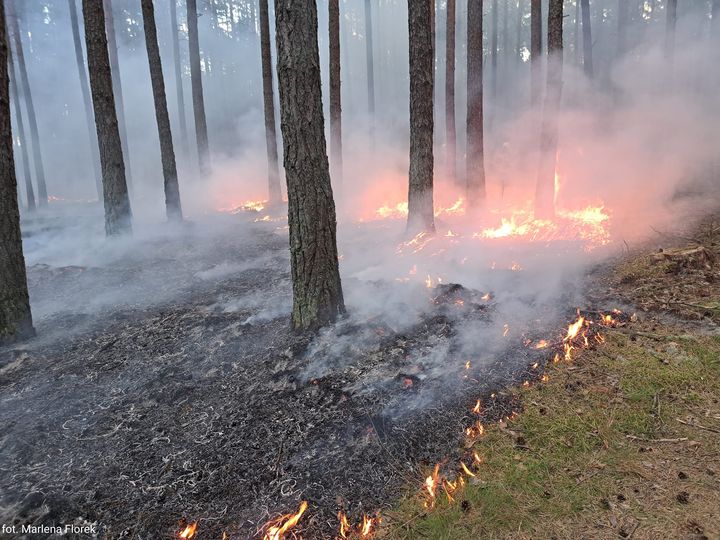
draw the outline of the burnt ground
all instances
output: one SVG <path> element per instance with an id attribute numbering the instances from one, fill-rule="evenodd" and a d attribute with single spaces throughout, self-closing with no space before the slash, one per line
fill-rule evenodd
<path id="1" fill-rule="evenodd" d="M 464 428 L 473 421 L 468 410 L 478 397 L 498 394 L 485 405 L 488 418 L 509 415 L 514 407 L 501 392 L 507 385 L 539 375 L 529 365 L 546 362 L 550 353 L 527 346 L 527 340 L 551 336 L 573 313 L 570 298 L 554 301 L 555 310 L 522 298 L 539 315 L 533 326 L 496 340 L 468 339 L 503 327 L 493 299 L 482 299 L 483 292 L 443 285 L 425 293 L 427 307 L 412 323 L 401 325 L 380 315 L 363 319 L 351 317 L 319 335 L 297 335 L 289 330 L 290 289 L 286 237 L 263 224 L 247 224 L 243 234 L 223 229 L 200 234 L 195 227 L 141 239 L 142 251 L 131 247 L 108 256 L 106 264 L 58 266 L 29 260 L 29 279 L 39 338 L 0 352 L 0 523 L 46 525 L 95 522 L 101 538 L 174 538 L 185 522 L 199 521 L 197 538 L 253 538 L 267 519 L 295 509 L 302 499 L 310 502 L 302 523 L 303 538 L 331 538 L 337 529 L 336 511 L 343 508 L 353 519 L 389 505 L 429 465 L 457 454 Z M 383 297 L 396 282 L 362 283 L 368 293 Z M 346 290 L 359 286 L 356 278 L 343 279 Z"/>

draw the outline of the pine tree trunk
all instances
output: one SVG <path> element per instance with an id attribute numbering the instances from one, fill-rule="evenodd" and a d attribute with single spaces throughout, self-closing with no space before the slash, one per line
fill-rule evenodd
<path id="1" fill-rule="evenodd" d="M 20 87 L 25 100 L 28 117 L 28 122 L 32 144 L 32 149 L 36 180 L 38 187 L 38 203 L 41 208 L 48 205 L 48 196 L 40 142 L 38 124 L 25 61 L 18 16 L 13 9 L 13 0 L 9 0 L 7 4 L 8 10 L 8 27 L 11 31 L 11 37 L 13 41 L 14 49 L 19 75 Z"/>
<path id="2" fill-rule="evenodd" d="M 558 120 L 562 92 L 563 46 L 563 0 L 549 0 L 548 21 L 548 52 L 547 87 L 543 111 L 540 147 L 540 163 L 536 187 L 535 204 L 535 217 L 541 219 L 549 219 L 554 217 L 554 183 L 556 168 L 556 158 L 558 142 Z"/>
<path id="3" fill-rule="evenodd" d="M 580 0 L 576 0 L 575 6 L 574 25 L 574 42 L 573 40 L 574 47 L 575 63 L 577 66 L 581 66 L 580 43 Z"/>
<path id="4" fill-rule="evenodd" d="M 292 325 L 297 330 L 315 329 L 332 322 L 345 311 L 339 268 L 336 238 L 336 217 L 325 142 L 317 25 L 317 14 L 315 0 L 277 0 L 275 9 L 276 19 L 277 67 L 279 86 L 281 121 L 284 150 L 284 163 L 288 197 L 288 212 L 293 298 Z"/>
<path id="5" fill-rule="evenodd" d="M 94 121 L 91 102 L 89 85 L 84 58 L 79 29 L 76 0 L 68 0 L 68 5 L 71 23 L 76 61 L 80 86 L 84 105 L 89 147 L 91 148 L 91 157 L 95 179 L 95 185 L 98 196 L 98 200 L 102 200 L 102 187 L 100 161 L 94 126 Z"/>
<path id="6" fill-rule="evenodd" d="M 174 70 L 176 90 L 176 96 L 178 111 L 178 117 L 183 155 L 187 156 L 189 151 L 189 146 L 184 96 L 181 61 L 178 32 L 179 28 L 177 16 L 177 0 L 170 0 L 170 12 L 172 36 L 171 40 L 172 44 Z"/>
<path id="7" fill-rule="evenodd" d="M 10 92 L 11 100 L 14 104 L 18 137 L 25 181 L 27 205 L 28 210 L 32 212 L 36 210 L 36 204 L 30 169 L 30 162 L 27 145 L 27 140 L 24 127 L 24 123 L 21 103 L 17 83 L 17 72 L 13 58 L 11 42 L 13 40 L 7 39 L 8 52 L 7 52 L 9 65 L 8 71 L 10 82 Z"/>
<path id="8" fill-rule="evenodd" d="M 365 26 L 366 62 L 366 68 L 367 86 L 369 125 L 371 141 L 374 141 L 375 107 L 374 73 L 373 36 L 371 5 L 371 0 L 365 0 L 364 6 Z"/>
<path id="9" fill-rule="evenodd" d="M 125 168 L 114 97 L 104 13 L 103 0 L 82 0 L 88 67 L 96 128 L 102 171 L 106 234 L 110 236 L 130 232 L 132 227 L 131 223 L 132 217 L 125 174 Z"/>
<path id="10" fill-rule="evenodd" d="M 191 76 L 191 82 L 196 138 L 200 171 L 202 175 L 207 175 L 210 171 L 209 146 L 206 117 L 204 103 L 200 57 L 198 26 L 198 20 L 196 0 L 186 0 Z"/>
<path id="11" fill-rule="evenodd" d="M 627 29 L 628 7 L 629 0 L 618 0 L 618 33 L 617 37 L 618 41 L 617 44 L 617 57 L 620 58 L 626 53 Z"/>
<path id="12" fill-rule="evenodd" d="M 525 0 L 518 0 L 517 8 L 518 8 L 516 24 L 516 65 L 521 65 L 522 59 L 522 48 L 523 42 L 522 35 L 523 23 L 522 25 L 523 16 L 525 12 Z"/>
<path id="13" fill-rule="evenodd" d="M 581 2 L 582 29 L 583 35 L 583 61 L 584 73 L 588 78 L 592 79 L 594 75 L 593 60 L 593 50 L 591 23 L 591 17 L 589 0 L 580 0 Z"/>
<path id="14" fill-rule="evenodd" d="M 433 187 L 433 77 L 434 60 L 433 56 L 431 3 L 426 0 L 408 2 L 409 30 L 410 115 L 410 148 L 408 218 L 407 228 L 409 233 L 414 234 L 420 232 L 434 232 Z"/>
<path id="15" fill-rule="evenodd" d="M 34 336 L 27 283 L 26 271 L 20 227 L 20 220 L 13 150 L 9 90 L 8 53 L 4 2 L 0 2 L 0 345 Z"/>
<path id="16" fill-rule="evenodd" d="M 133 185 L 127 131 L 125 117 L 125 109 L 119 65 L 119 60 L 116 35 L 114 21 L 114 17 L 110 0 L 103 0 L 104 4 L 105 21 L 112 80 L 117 112 L 118 126 L 121 138 L 121 142 L 125 166 L 125 172 L 126 182 L 129 190 L 132 190 Z"/>
<path id="17" fill-rule="evenodd" d="M 716 42 L 720 40 L 720 0 L 712 0 L 711 13 L 711 35 Z"/>
<path id="18" fill-rule="evenodd" d="M 467 181 L 467 199 L 470 207 L 482 209 L 484 205 L 486 196 L 484 160 L 484 124 L 483 101 L 483 0 L 468 0 L 467 23 L 467 147 L 466 155 Z"/>
<path id="19" fill-rule="evenodd" d="M 141 0 L 141 5 L 147 53 L 159 136 L 164 184 L 166 211 L 167 218 L 172 221 L 182 221 L 182 212 L 179 190 L 177 169 L 165 89 L 165 85 L 157 36 L 153 0 Z"/>
<path id="20" fill-rule="evenodd" d="M 280 182 L 277 145 L 275 111 L 272 72 L 272 67 L 268 5 L 268 0 L 259 0 L 260 4 L 259 9 L 261 44 L 261 56 L 265 126 L 266 146 L 268 169 L 268 198 L 271 205 L 279 204 L 282 199 Z"/>
<path id="21" fill-rule="evenodd" d="M 665 47 L 665 57 L 672 62 L 674 58 L 676 35 L 677 11 L 677 0 L 667 0 L 666 5 L 666 24 Z"/>
<path id="22" fill-rule="evenodd" d="M 534 107 L 539 106 L 542 93 L 542 15 L 541 11 L 542 0 L 531 0 L 531 96 L 531 102 Z"/>
<path id="23" fill-rule="evenodd" d="M 455 68 L 456 58 L 455 54 L 456 40 L 456 0 L 447 0 L 446 39 L 446 62 L 445 97 L 446 141 L 446 164 L 448 177 L 450 181 L 455 181 L 457 175 L 456 166 L 456 129 L 455 106 Z"/>
<path id="24" fill-rule="evenodd" d="M 341 95 L 340 24 L 339 0 L 329 0 L 328 4 L 329 24 L 329 69 L 330 109 L 330 162 L 332 175 L 335 179 L 336 185 L 342 185 L 343 173 L 342 130 Z"/>
<path id="25" fill-rule="evenodd" d="M 492 0 L 491 21 L 491 37 L 490 50 L 491 64 L 491 96 L 493 100 L 493 107 L 497 96 L 497 90 L 498 86 L 497 82 L 498 50 L 498 0 Z M 491 107 L 491 114 L 493 110 Z"/>

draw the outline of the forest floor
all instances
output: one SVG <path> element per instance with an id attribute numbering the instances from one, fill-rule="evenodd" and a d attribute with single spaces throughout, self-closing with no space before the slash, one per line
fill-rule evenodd
<path id="1" fill-rule="evenodd" d="M 171 539 L 188 523 L 198 522 L 197 539 L 241 539 L 262 537 L 264 522 L 310 501 L 301 525 L 304 538 L 328 538 L 337 534 L 339 509 L 355 521 L 393 503 L 426 466 L 458 452 L 464 429 L 474 421 L 468 407 L 480 396 L 499 394 L 486 416 L 494 421 L 514 411 L 513 398 L 501 392 L 508 384 L 538 378 L 548 354 L 527 346 L 526 338 L 547 337 L 575 317 L 571 283 L 561 286 L 563 298 L 548 295 L 544 303 L 524 291 L 525 275 L 508 269 L 487 270 L 487 275 L 502 281 L 497 293 L 526 294 L 512 303 L 470 288 L 446 286 L 426 287 L 421 275 L 417 282 L 353 277 L 351 255 L 344 257 L 344 286 L 351 316 L 317 336 L 292 333 L 288 315 L 291 305 L 287 235 L 282 226 L 253 214 L 220 215 L 201 225 L 190 223 L 173 232 L 137 226 L 133 238 L 107 242 L 101 233 L 102 220 L 72 208 L 72 220 L 46 213 L 24 224 L 29 285 L 38 338 L 0 351 L 0 525 L 96 524 L 99 538 Z M 522 305 L 534 321 L 531 328 L 502 311 L 506 305 L 516 314 Z M 53 538 L 44 534 L 0 533 L 0 538 Z M 372 229 L 367 236 L 377 252 L 378 234 Z M 365 265 L 371 250 L 356 250 Z M 394 262 L 398 242 L 388 245 Z M 503 324 L 510 319 L 513 329 L 503 332 Z"/>
<path id="2" fill-rule="evenodd" d="M 410 539 L 520 539 L 635 538 L 720 539 L 720 306 L 720 221 L 715 217 L 683 236 L 659 236 L 654 243 L 664 245 L 662 250 L 647 248 L 634 251 L 595 270 L 590 277 L 589 298 L 615 299 L 619 303 L 636 307 L 637 319 L 625 326 L 605 331 L 605 344 L 582 352 L 571 362 L 549 366 L 547 382 L 513 390 L 523 411 L 510 420 L 487 426 L 486 433 L 473 447 L 483 459 L 470 482 L 449 501 L 443 494 L 430 512 L 419 503 L 417 483 L 395 511 L 385 512 L 385 538 Z"/>

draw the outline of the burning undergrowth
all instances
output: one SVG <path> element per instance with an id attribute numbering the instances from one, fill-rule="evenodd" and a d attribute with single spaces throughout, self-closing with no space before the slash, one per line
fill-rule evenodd
<path id="1" fill-rule="evenodd" d="M 226 232 L 214 238 L 184 234 L 146 257 L 121 257 L 123 265 L 45 266 L 39 261 L 30 267 L 30 284 L 37 292 L 69 290 L 74 297 L 68 305 L 91 322 L 75 335 L 38 341 L 2 353 L 2 470 L 0 517 L 13 524 L 95 521 L 104 537 L 291 538 L 296 532 L 307 538 L 369 536 L 378 525 L 378 512 L 411 485 L 425 484 L 427 496 L 454 491 L 473 470 L 473 455 L 465 455 L 465 441 L 481 434 L 484 425 L 517 413 L 519 407 L 507 386 L 542 380 L 545 363 L 570 358 L 574 348 L 596 344 L 592 328 L 603 320 L 600 314 L 575 314 L 583 284 L 577 280 L 577 266 L 561 264 L 545 244 L 471 248 L 476 239 L 445 235 L 401 241 L 381 223 L 353 226 L 341 242 L 344 281 L 350 316 L 314 337 L 289 332 L 289 283 L 283 222 L 277 218 L 257 219 L 256 208 L 232 218 L 251 222 L 257 232 L 240 237 Z M 138 292 L 118 310 L 105 303 L 82 310 L 83 297 L 93 298 L 102 286 L 132 277 Z M 142 301 L 140 290 L 168 284 L 177 285 L 157 303 Z M 53 314 L 49 306 L 40 326 L 49 329 L 68 316 L 67 310 Z M 188 256 L 180 269 L 169 254 L 180 249 Z M 554 247 L 584 253 L 582 247 L 568 242 Z M 567 332 L 558 330 L 575 320 Z"/>

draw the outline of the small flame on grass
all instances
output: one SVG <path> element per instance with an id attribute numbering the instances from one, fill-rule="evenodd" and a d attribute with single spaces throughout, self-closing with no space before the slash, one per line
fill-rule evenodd
<path id="1" fill-rule="evenodd" d="M 545 383 L 549 381 L 549 376 L 547 374 L 543 374 L 543 376 L 541 378 L 541 382 Z"/>
<path id="2" fill-rule="evenodd" d="M 476 474 L 471 471 L 470 470 L 465 464 L 463 461 L 460 461 L 460 465 L 464 473 L 471 477 L 476 477 Z"/>
<path id="3" fill-rule="evenodd" d="M 179 534 L 179 539 L 187 540 L 192 539 L 195 535 L 197 529 L 198 523 L 194 522 L 185 527 Z"/>
<path id="4" fill-rule="evenodd" d="M 465 365 L 465 369 L 468 370 L 470 369 L 471 365 L 470 361 L 466 361 Z"/>
<path id="5" fill-rule="evenodd" d="M 482 459 L 480 455 L 479 455 L 477 451 L 474 451 L 473 454 L 473 458 L 474 460 L 478 465 L 482 463 Z"/>
<path id="6" fill-rule="evenodd" d="M 541 340 L 533 347 L 536 349 L 540 349 L 547 348 L 549 344 L 548 343 L 546 340 Z"/>
<path id="7" fill-rule="evenodd" d="M 465 433 L 468 438 L 475 438 L 481 436 L 485 433 L 485 428 L 483 424 L 478 420 L 474 425 L 466 429 Z"/>
<path id="8" fill-rule="evenodd" d="M 296 526 L 299 521 L 306 510 L 308 505 L 307 501 L 302 501 L 297 512 L 293 514 L 289 514 L 283 515 L 268 522 L 264 527 L 266 530 L 262 540 L 283 540 L 287 532 Z"/>
<path id="9" fill-rule="evenodd" d="M 424 487 L 428 494 L 428 500 L 425 501 L 424 506 L 427 508 L 434 506 L 436 496 L 436 492 L 438 484 L 439 464 L 436 464 L 431 475 L 427 476 L 424 483 Z"/>
<path id="10" fill-rule="evenodd" d="M 509 326 L 508 324 L 504 324 L 503 327 L 503 337 L 506 337 L 508 334 L 509 330 Z"/>
<path id="11" fill-rule="evenodd" d="M 481 401 L 482 400 L 478 399 L 475 405 L 472 410 L 472 412 L 476 414 L 480 414 L 481 410 Z"/>

